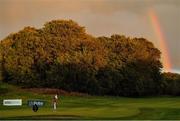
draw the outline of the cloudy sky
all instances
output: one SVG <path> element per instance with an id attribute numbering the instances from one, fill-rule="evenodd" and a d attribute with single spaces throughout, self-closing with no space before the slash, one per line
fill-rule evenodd
<path id="1" fill-rule="evenodd" d="M 0 41 L 9 34 L 13 32 L 16 32 L 22 29 L 26 26 L 33 26 L 37 28 L 41 28 L 45 22 L 55 19 L 72 19 L 77 22 L 81 25 L 86 27 L 86 31 L 91 34 L 95 36 L 109 36 L 113 34 L 121 34 L 132 37 L 143 37 L 154 43 L 156 47 L 160 49 L 159 41 L 156 35 L 151 22 L 148 12 L 149 10 L 153 10 L 156 14 L 158 18 L 162 32 L 163 33 L 168 50 L 172 67 L 172 71 L 176 71 L 180 70 L 180 13 L 180 0 L 0 0 Z"/>

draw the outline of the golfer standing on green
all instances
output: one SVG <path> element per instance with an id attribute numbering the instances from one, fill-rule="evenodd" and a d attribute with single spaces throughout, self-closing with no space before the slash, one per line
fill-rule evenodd
<path id="1" fill-rule="evenodd" d="M 56 110 L 57 108 L 57 104 L 58 98 L 57 93 L 53 98 L 53 109 Z"/>

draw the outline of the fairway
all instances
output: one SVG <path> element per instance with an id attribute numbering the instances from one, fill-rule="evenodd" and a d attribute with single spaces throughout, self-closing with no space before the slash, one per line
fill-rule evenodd
<path id="1" fill-rule="evenodd" d="M 1 102 L 0 109 L 0 119 L 180 119 L 180 97 L 159 97 L 137 98 L 114 97 L 83 96 L 59 96 L 60 100 L 58 102 L 58 107 L 56 111 L 53 111 L 52 104 L 51 105 L 52 99 L 52 95 L 44 95 L 25 91 L 14 86 L 4 84 L 1 88 L 8 88 L 9 92 L 3 95 L 1 95 L 0 100 L 11 98 L 12 99 L 16 99 L 18 98 L 23 99 L 23 106 L 17 107 L 11 107 L 3 106 Z M 46 101 L 45 106 L 39 108 L 38 112 L 33 112 L 31 108 L 27 106 L 27 99 L 40 99 Z"/>

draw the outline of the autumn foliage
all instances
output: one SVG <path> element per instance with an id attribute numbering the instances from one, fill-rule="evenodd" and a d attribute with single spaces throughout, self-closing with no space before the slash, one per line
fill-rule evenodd
<path id="1" fill-rule="evenodd" d="M 1 41 L 0 45 L 1 79 L 5 82 L 11 83 L 27 87 L 40 87 L 57 88 L 69 91 L 85 92 L 86 93 L 100 95 L 134 96 L 153 95 L 160 91 L 161 79 L 162 77 L 160 72 L 162 67 L 160 60 L 160 51 L 149 41 L 143 38 L 131 38 L 120 35 L 113 35 L 110 37 L 94 37 L 85 32 L 85 28 L 80 26 L 75 22 L 71 20 L 54 20 L 46 23 L 42 29 L 38 29 L 31 27 L 26 27 L 22 30 L 16 33 L 11 34 Z"/>

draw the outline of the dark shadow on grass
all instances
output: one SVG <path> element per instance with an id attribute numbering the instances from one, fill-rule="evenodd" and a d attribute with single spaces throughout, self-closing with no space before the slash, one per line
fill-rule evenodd
<path id="1" fill-rule="evenodd" d="M 81 117 L 76 115 L 38 115 L 34 116 L 24 116 L 12 117 L 0 118 L 0 120 L 52 120 L 50 119 L 55 120 L 76 120 L 81 119 Z"/>
<path id="2" fill-rule="evenodd" d="M 139 109 L 140 111 L 141 112 L 133 116 L 127 117 L 122 117 L 119 119 L 126 120 L 180 120 L 180 108 L 141 108 Z"/>

